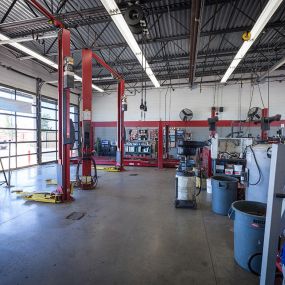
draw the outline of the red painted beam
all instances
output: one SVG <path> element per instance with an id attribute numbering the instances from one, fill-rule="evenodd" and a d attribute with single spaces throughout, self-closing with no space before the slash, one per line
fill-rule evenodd
<path id="1" fill-rule="evenodd" d="M 195 121 L 186 122 L 180 121 L 162 121 L 162 125 L 164 126 L 168 124 L 171 127 L 208 127 L 208 122 L 203 120 L 197 120 Z M 158 128 L 159 122 L 160 121 L 125 121 L 124 126 L 127 127 L 141 127 Z M 239 126 L 239 122 L 230 120 L 222 120 L 217 123 L 218 128 L 219 127 L 224 127 Z M 116 127 L 118 122 L 114 121 L 110 121 L 108 122 L 92 122 L 93 126 L 96 127 Z M 254 124 L 256 123 L 242 122 L 241 125 L 245 127 L 260 127 L 260 123 Z M 285 124 L 285 120 L 281 120 L 281 121 L 271 123 L 271 126 L 275 126 L 277 127 L 281 125 L 281 124 Z"/>
<path id="2" fill-rule="evenodd" d="M 106 69 L 117 79 L 120 80 L 122 79 L 122 76 L 116 71 L 111 67 L 101 58 L 95 53 L 92 54 L 92 55 L 95 60 Z"/>
<path id="3" fill-rule="evenodd" d="M 118 84 L 118 138 L 117 136 L 118 141 L 118 145 L 120 153 L 120 157 L 119 166 L 121 170 L 123 170 L 124 162 L 124 149 L 125 137 L 124 126 L 125 128 L 124 121 L 124 113 L 122 109 L 122 99 L 124 95 L 125 84 L 124 80 L 120 80 Z"/>
<path id="4" fill-rule="evenodd" d="M 58 123 L 59 127 L 58 134 L 58 148 L 59 154 L 58 159 L 58 163 L 61 169 L 61 180 L 58 185 L 58 191 L 63 192 L 63 199 L 67 201 L 71 200 L 70 183 L 70 144 L 63 144 L 63 140 L 64 136 L 70 137 L 70 89 L 63 89 L 64 77 L 64 58 L 70 55 L 70 31 L 65 29 L 60 29 L 58 36 L 58 110 Z M 66 130 L 62 129 L 64 124 L 66 126 Z M 65 135 L 64 131 L 67 133 Z"/>
<path id="5" fill-rule="evenodd" d="M 39 11 L 39 12 L 52 21 L 53 25 L 60 28 L 64 28 L 64 24 L 59 20 L 45 8 L 39 3 L 35 0 L 26 0 L 26 2 L 27 2 Z"/>
<path id="6" fill-rule="evenodd" d="M 82 52 L 82 106 L 83 112 L 87 112 L 91 114 L 92 116 L 92 51 L 88 49 L 83 49 Z M 91 160 L 88 160 L 84 159 L 82 165 L 82 175 L 85 176 L 91 176 Z M 91 153 L 93 149 L 93 134 L 92 129 L 91 127 L 90 142 L 90 148 L 86 148 L 82 149 L 82 153 L 87 153 L 91 154 Z M 91 123 L 92 118 L 85 119 L 83 115 L 83 120 L 87 123 Z"/>

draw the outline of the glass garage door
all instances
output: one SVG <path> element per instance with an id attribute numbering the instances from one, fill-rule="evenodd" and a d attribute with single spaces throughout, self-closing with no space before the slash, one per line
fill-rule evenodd
<path id="1" fill-rule="evenodd" d="M 41 162 L 43 163 L 57 161 L 57 147 L 58 135 L 57 133 L 58 129 L 57 106 L 57 101 L 53 99 L 42 98 L 41 105 Z"/>
<path id="2" fill-rule="evenodd" d="M 32 105 L 32 112 L 31 114 L 16 112 L 0 110 L 0 156 L 2 160 L 4 168 L 8 169 L 8 163 L 9 151 L 11 158 L 10 160 L 11 168 L 16 168 L 34 165 L 37 163 L 37 146 L 36 123 L 36 99 L 34 95 L 16 90 L 3 87 L 0 87 L 0 97 L 31 103 Z"/>

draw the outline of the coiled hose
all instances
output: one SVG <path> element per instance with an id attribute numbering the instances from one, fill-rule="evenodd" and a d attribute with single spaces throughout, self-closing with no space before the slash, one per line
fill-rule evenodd
<path id="1" fill-rule="evenodd" d="M 79 175 L 80 165 L 83 161 L 84 160 L 91 160 L 92 163 L 94 168 L 94 174 L 95 175 L 91 176 L 92 181 L 91 182 L 92 187 L 96 187 L 98 182 L 98 178 L 96 164 L 95 160 L 93 156 L 89 156 L 91 157 L 81 157 L 78 162 L 76 172 L 76 181 L 77 185 L 82 185 L 82 180 Z"/>

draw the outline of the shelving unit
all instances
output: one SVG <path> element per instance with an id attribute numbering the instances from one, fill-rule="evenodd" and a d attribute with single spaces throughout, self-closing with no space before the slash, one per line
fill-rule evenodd
<path id="1" fill-rule="evenodd" d="M 151 155 L 152 153 L 152 147 L 150 143 L 150 141 L 133 141 L 125 144 L 125 155 L 131 155 L 135 156 L 142 155 Z"/>

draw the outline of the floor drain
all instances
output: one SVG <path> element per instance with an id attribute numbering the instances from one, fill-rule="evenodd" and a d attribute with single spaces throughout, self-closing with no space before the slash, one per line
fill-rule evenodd
<path id="1" fill-rule="evenodd" d="M 73 212 L 67 216 L 66 219 L 77 220 L 79 220 L 84 217 L 85 213 L 79 212 Z"/>
<path id="2" fill-rule="evenodd" d="M 139 174 L 134 173 L 133 174 L 129 174 L 129 176 L 137 176 Z"/>

